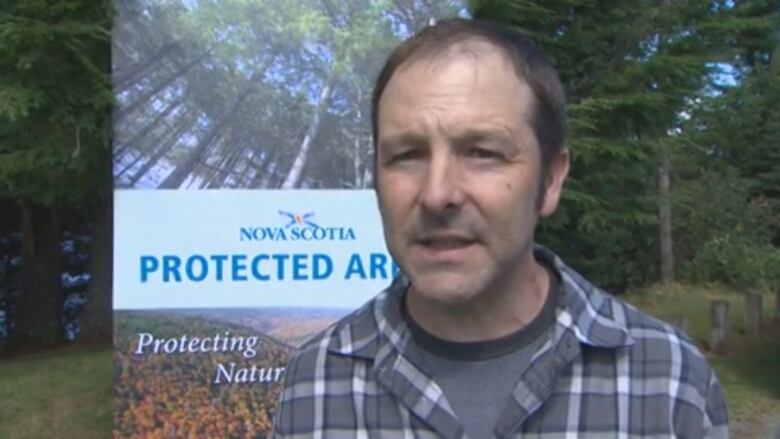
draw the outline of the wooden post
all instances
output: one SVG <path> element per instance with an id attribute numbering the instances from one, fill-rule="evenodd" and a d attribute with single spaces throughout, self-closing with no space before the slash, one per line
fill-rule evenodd
<path id="1" fill-rule="evenodd" d="M 762 295 L 748 291 L 745 295 L 745 312 L 744 316 L 745 322 L 744 321 L 746 335 L 750 338 L 756 338 L 760 335 L 762 315 Z"/>
<path id="2" fill-rule="evenodd" d="M 778 285 L 775 290 L 775 315 L 774 317 L 776 321 L 780 322 L 780 285 Z"/>
<path id="3" fill-rule="evenodd" d="M 714 352 L 722 352 L 726 351 L 728 347 L 729 329 L 730 322 L 729 319 L 729 313 L 730 303 L 725 300 L 712 300 L 710 304 L 711 311 L 710 350 Z"/>

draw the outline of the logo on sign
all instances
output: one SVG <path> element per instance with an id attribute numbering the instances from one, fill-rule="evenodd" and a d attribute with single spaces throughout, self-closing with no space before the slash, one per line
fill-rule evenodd
<path id="1" fill-rule="evenodd" d="M 278 211 L 284 224 L 280 226 L 264 226 L 240 227 L 240 241 L 351 241 L 356 239 L 354 228 L 346 226 L 321 226 L 314 220 L 315 212 L 298 213 L 282 210 Z"/>
<path id="2" fill-rule="evenodd" d="M 311 212 L 303 214 L 296 214 L 280 210 L 278 213 L 289 220 L 287 224 L 284 226 L 286 229 L 296 225 L 302 226 L 307 225 L 311 227 L 318 228 L 319 226 L 310 219 L 315 216 L 315 212 Z"/>

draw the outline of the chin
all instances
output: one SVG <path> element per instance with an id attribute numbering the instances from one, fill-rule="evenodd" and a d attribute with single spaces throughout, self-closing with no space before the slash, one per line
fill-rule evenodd
<path id="1" fill-rule="evenodd" d="M 469 304 L 479 296 L 481 289 L 478 282 L 474 282 L 474 278 L 461 274 L 445 273 L 420 274 L 416 276 L 410 276 L 415 293 L 422 299 L 427 302 L 447 307 L 457 307 Z"/>

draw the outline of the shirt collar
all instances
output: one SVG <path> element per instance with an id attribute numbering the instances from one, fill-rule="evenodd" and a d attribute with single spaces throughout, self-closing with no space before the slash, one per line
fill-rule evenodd
<path id="1" fill-rule="evenodd" d="M 589 282 L 573 269 L 565 264 L 563 260 L 547 248 L 540 246 L 536 246 L 535 255 L 538 259 L 542 259 L 552 266 L 561 278 L 561 301 L 557 315 L 557 321 L 559 325 L 574 332 L 580 342 L 587 345 L 605 348 L 616 348 L 633 344 L 634 340 L 630 336 L 624 311 L 625 304 Z"/>
<path id="2" fill-rule="evenodd" d="M 557 324 L 565 330 L 571 330 L 580 342 L 587 345 L 604 348 L 617 348 L 635 343 L 629 333 L 622 303 L 607 293 L 591 284 L 547 248 L 537 245 L 535 249 L 535 256 L 551 266 L 559 275 L 561 292 L 559 307 L 556 314 Z M 378 362 L 392 351 L 405 354 L 411 335 L 401 311 L 402 298 L 411 283 L 406 276 L 400 275 L 383 291 L 372 300 L 346 318 L 342 319 L 332 333 L 328 350 L 333 353 L 369 359 Z"/>

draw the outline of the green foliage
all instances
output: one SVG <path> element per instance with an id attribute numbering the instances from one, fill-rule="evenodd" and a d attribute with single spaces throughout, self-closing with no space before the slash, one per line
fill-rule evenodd
<path id="1" fill-rule="evenodd" d="M 678 171 L 679 175 L 673 201 L 676 213 L 675 228 L 682 233 L 678 247 L 681 255 L 686 256 L 713 236 L 731 234 L 735 232 L 755 242 L 767 242 L 771 235 L 767 226 L 771 215 L 764 206 L 751 199 L 750 194 L 749 183 L 739 176 L 737 169 L 729 165 L 713 166 L 697 171 L 686 170 L 682 162 L 678 160 Z"/>
<path id="2" fill-rule="evenodd" d="M 780 130 L 780 33 L 780 9 L 776 2 L 756 0 L 738 2 L 725 15 L 718 29 L 732 40 L 731 51 L 723 53 L 724 60 L 706 92 L 693 100 L 689 120 L 684 124 L 681 136 L 686 147 L 678 152 L 677 186 L 675 192 L 677 245 L 682 261 L 682 273 L 685 278 L 696 281 L 718 281 L 737 286 L 757 286 L 776 285 L 780 276 Z M 724 66 L 729 66 L 737 83 L 720 80 Z"/>
<path id="3" fill-rule="evenodd" d="M 693 281 L 717 281 L 736 286 L 763 286 L 776 284 L 780 279 L 780 250 L 777 246 L 780 229 L 780 151 L 777 142 L 780 130 L 775 117 L 780 117 L 778 78 L 761 68 L 741 85 L 722 94 L 704 98 L 682 133 L 689 147 L 678 153 L 677 182 L 674 199 L 677 254 L 683 262 L 681 273 L 685 279 Z"/>
<path id="4" fill-rule="evenodd" d="M 780 245 L 780 142 L 780 68 L 774 71 L 759 65 L 750 76 L 738 87 L 728 89 L 721 95 L 707 99 L 703 102 L 687 134 L 691 142 L 712 154 L 706 161 L 727 164 L 735 168 L 747 186 L 748 196 L 757 204 L 764 206 L 770 214 L 765 218 L 771 230 L 771 238 L 775 245 Z"/>
<path id="5" fill-rule="evenodd" d="M 718 282 L 737 287 L 747 286 L 768 289 L 777 283 L 780 278 L 780 250 L 768 244 L 756 243 L 736 233 L 717 236 L 712 238 L 699 248 L 694 257 L 683 266 L 682 274 L 685 279 L 694 282 Z"/>
<path id="6" fill-rule="evenodd" d="M 108 135 L 109 108 L 112 98 L 108 77 L 109 61 L 108 4 L 104 1 L 64 0 L 55 2 L 12 0 L 4 3 L 0 16 L 0 196 L 28 200 L 50 205 L 69 203 L 79 205 L 92 199 L 104 175 L 99 169 L 108 165 L 109 149 Z"/>
<path id="7" fill-rule="evenodd" d="M 702 87 L 707 69 L 705 44 L 694 32 L 697 26 L 712 19 L 708 8 L 700 2 L 675 2 L 670 5 L 649 1 L 628 4 L 619 2 L 569 0 L 552 2 L 497 2 L 491 1 L 475 2 L 475 15 L 505 21 L 535 37 L 556 66 L 567 89 L 570 123 L 569 146 L 573 154 L 573 164 L 562 206 L 556 216 L 542 225 L 538 239 L 554 248 L 601 285 L 616 289 L 652 282 L 658 274 L 658 199 L 656 193 L 656 177 L 659 148 L 668 144 L 667 133 L 678 125 L 680 112 L 686 108 L 686 98 Z"/>
<path id="8" fill-rule="evenodd" d="M 721 157 L 742 155 L 739 179 L 760 180 L 763 193 L 752 189 L 733 212 L 744 221 L 748 202 L 756 204 L 755 195 L 780 189 L 779 155 L 776 110 L 780 101 L 768 79 L 761 79 L 743 66 L 764 62 L 773 46 L 772 30 L 778 28 L 777 8 L 762 0 L 737 2 L 689 0 L 674 1 L 650 0 L 631 3 L 593 0 L 519 1 L 473 1 L 476 16 L 501 20 L 534 37 L 556 67 L 568 92 L 569 144 L 574 160 L 560 211 L 541 225 L 538 240 L 551 246 L 597 282 L 614 290 L 654 282 L 659 276 L 659 203 L 665 199 L 657 187 L 661 153 L 674 155 L 672 166 L 694 154 L 702 167 L 708 168 Z M 679 244 L 678 265 L 685 265 L 702 246 L 724 233 L 716 228 L 683 224 L 698 221 L 688 209 L 675 224 L 675 247 Z M 707 116 L 698 110 L 703 101 L 715 105 L 710 99 L 722 78 L 721 69 L 730 62 L 734 79 L 749 78 L 729 102 L 716 101 L 719 108 Z M 679 178 L 683 186 L 707 186 L 710 182 L 672 172 L 673 199 Z M 735 108 L 748 105 L 749 116 L 723 111 L 727 105 Z M 709 212 L 711 205 L 689 204 L 689 208 Z M 757 251 L 766 241 L 750 240 L 750 248 Z M 759 87 L 769 96 L 760 99 Z M 765 215 L 759 221 L 771 222 Z"/>

